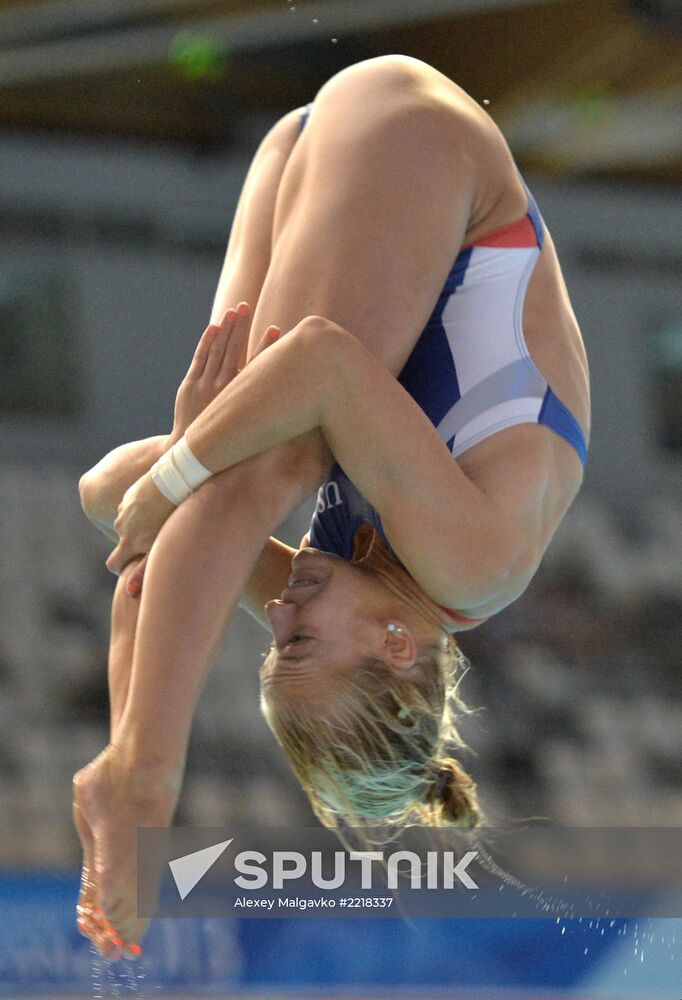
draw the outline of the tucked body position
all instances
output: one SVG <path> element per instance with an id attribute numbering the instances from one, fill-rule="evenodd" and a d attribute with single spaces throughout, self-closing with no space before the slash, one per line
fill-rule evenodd
<path id="1" fill-rule="evenodd" d="M 179 793 L 193 711 L 214 654 L 238 602 L 272 633 L 273 643 L 261 667 L 261 708 L 321 821 L 329 826 L 420 823 L 476 825 L 484 815 L 475 784 L 456 759 L 459 655 L 454 633 L 479 626 L 523 593 L 582 482 L 590 424 L 588 364 L 550 232 L 498 128 L 483 108 L 435 68 L 406 56 L 385 56 L 349 67 L 325 83 L 311 104 L 288 114 L 265 136 L 244 184 L 209 324 L 178 396 L 173 433 L 118 448 L 81 479 L 84 510 L 118 542 L 107 563 L 120 577 L 114 601 L 109 669 L 112 700 L 112 742 L 75 780 L 74 810 L 85 853 L 80 926 L 109 956 L 138 941 L 145 927 L 135 914 L 134 834 L 136 826 L 170 823 Z M 318 489 L 310 529 L 296 551 L 271 536 L 279 524 Z"/>

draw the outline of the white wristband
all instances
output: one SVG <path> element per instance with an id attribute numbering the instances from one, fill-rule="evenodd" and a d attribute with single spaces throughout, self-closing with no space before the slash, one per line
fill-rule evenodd
<path id="1" fill-rule="evenodd" d="M 205 468 L 194 456 L 184 436 L 174 445 L 172 450 L 176 467 L 192 491 L 196 489 L 214 474 Z"/>
<path id="2" fill-rule="evenodd" d="M 194 490 L 214 474 L 207 469 L 196 459 L 183 436 L 179 441 L 152 466 L 150 471 L 153 481 L 162 494 L 175 505 L 182 503 Z"/>

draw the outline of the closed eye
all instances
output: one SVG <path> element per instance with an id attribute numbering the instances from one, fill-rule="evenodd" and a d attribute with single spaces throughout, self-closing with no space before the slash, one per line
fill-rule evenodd
<path id="1" fill-rule="evenodd" d="M 282 649 L 286 649 L 290 646 L 297 646 L 313 638 L 299 633 L 294 633 L 283 645 Z M 277 648 L 275 642 L 271 646 L 271 650 L 275 650 Z"/>

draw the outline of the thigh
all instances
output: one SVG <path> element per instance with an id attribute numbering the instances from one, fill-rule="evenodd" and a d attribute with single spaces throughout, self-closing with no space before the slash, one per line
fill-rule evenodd
<path id="1" fill-rule="evenodd" d="M 262 141 L 253 159 L 243 185 L 232 225 L 228 244 L 210 318 L 210 323 L 219 323 L 227 309 L 244 301 L 248 302 L 253 310 L 260 297 L 262 287 L 270 262 L 274 211 L 281 179 L 291 152 L 295 145 L 300 131 L 300 119 L 303 109 L 297 109 L 282 117 L 270 130 Z"/>
<path id="2" fill-rule="evenodd" d="M 479 122 L 432 94 L 412 69 L 397 62 L 371 61 L 331 79 L 317 95 L 309 121 L 291 153 L 282 176 L 275 209 L 271 258 L 253 321 L 256 336 L 272 323 L 288 331 L 307 315 L 322 315 L 353 333 L 397 376 L 430 318 L 466 233 L 484 149 Z"/>

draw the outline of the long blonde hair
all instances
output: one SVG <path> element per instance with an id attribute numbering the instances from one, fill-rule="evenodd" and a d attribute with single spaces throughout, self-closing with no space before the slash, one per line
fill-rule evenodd
<path id="1" fill-rule="evenodd" d="M 378 658 L 370 657 L 334 673 L 335 689 L 321 706 L 310 699 L 273 701 L 264 689 L 260 706 L 268 724 L 285 753 L 319 820 L 328 828 L 388 826 L 400 829 L 415 824 L 434 826 L 454 824 L 468 828 L 480 825 L 481 813 L 476 794 L 476 784 L 449 751 L 466 746 L 455 727 L 459 715 L 470 713 L 457 691 L 467 664 L 453 637 L 443 630 L 440 645 L 422 648 L 408 679 Z"/>

